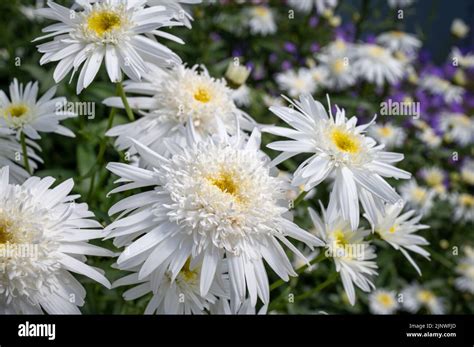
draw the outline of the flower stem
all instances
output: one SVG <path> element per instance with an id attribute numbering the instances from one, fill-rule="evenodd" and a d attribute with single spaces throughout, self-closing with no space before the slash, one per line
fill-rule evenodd
<path id="1" fill-rule="evenodd" d="M 26 139 L 25 135 L 23 131 L 21 131 L 20 138 L 21 143 L 24 166 L 27 172 L 31 175 L 31 169 L 29 164 L 29 160 L 27 150 Z"/>
<path id="2" fill-rule="evenodd" d="M 135 119 L 132 109 L 131 109 L 126 96 L 123 86 L 122 82 L 118 82 L 117 85 L 117 89 L 123 103 L 128 117 L 130 121 L 134 121 Z"/>
<path id="3" fill-rule="evenodd" d="M 308 193 L 308 191 L 302 191 L 295 200 L 293 204 L 293 208 L 294 208 L 302 202 Z"/>
<path id="4" fill-rule="evenodd" d="M 326 255 L 322 251 L 318 256 L 309 262 L 309 266 L 313 265 L 320 262 L 325 259 L 326 259 Z M 270 291 L 271 291 L 279 287 L 285 283 L 286 283 L 283 279 L 279 279 L 270 285 Z M 305 265 L 297 269 L 296 272 L 298 275 L 302 273 L 308 268 L 308 264 Z"/>

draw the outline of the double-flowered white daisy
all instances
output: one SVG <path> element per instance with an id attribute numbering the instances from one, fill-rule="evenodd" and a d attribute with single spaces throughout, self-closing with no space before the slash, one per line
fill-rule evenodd
<path id="1" fill-rule="evenodd" d="M 368 134 L 380 143 L 384 144 L 386 149 L 396 148 L 402 146 L 406 138 L 406 134 L 402 127 L 399 127 L 388 122 L 384 124 L 373 124 L 368 130 Z"/>
<path id="2" fill-rule="evenodd" d="M 119 82 L 122 78 L 122 70 L 130 79 L 139 80 L 149 72 L 144 61 L 150 61 L 163 66 L 169 66 L 180 62 L 179 57 L 168 48 L 159 42 L 143 34 L 151 34 L 181 42 L 180 39 L 168 33 L 160 32 L 159 28 L 179 25 L 183 24 L 173 19 L 175 12 L 164 6 L 146 6 L 147 0 L 101 0 L 92 2 L 88 0 L 75 1 L 79 8 L 69 9 L 51 1 L 47 3 L 48 7 L 38 10 L 39 15 L 59 22 L 42 29 L 47 34 L 34 40 L 42 40 L 47 38 L 54 37 L 53 41 L 38 46 L 39 52 L 44 54 L 39 63 L 58 62 L 53 75 L 55 81 L 59 82 L 72 70 L 74 74 L 83 66 L 79 74 L 77 86 L 77 94 L 92 83 L 104 60 L 108 76 L 112 82 Z"/>
<path id="3" fill-rule="evenodd" d="M 455 279 L 455 285 L 459 290 L 468 292 L 474 295 L 474 248 L 467 245 L 464 249 L 465 256 L 460 259 L 458 264 L 456 267 L 456 273 L 460 276 Z"/>
<path id="4" fill-rule="evenodd" d="M 355 59 L 353 68 L 359 78 L 374 84 L 379 87 L 383 87 L 385 83 L 392 85 L 399 81 L 403 76 L 404 72 L 403 65 L 400 61 L 395 58 L 389 50 L 381 46 L 374 44 L 359 44 L 355 49 Z"/>
<path id="5" fill-rule="evenodd" d="M 9 167 L 0 170 L 0 253 L 0 314 L 38 314 L 44 312 L 51 314 L 73 314 L 80 313 L 78 307 L 83 305 L 86 292 L 80 283 L 71 275 L 70 271 L 84 275 L 110 288 L 110 284 L 100 271 L 86 264 L 86 255 L 103 256 L 112 256 L 111 251 L 89 244 L 88 240 L 103 237 L 101 225 L 91 218 L 94 214 L 88 210 L 87 205 L 73 202 L 78 196 L 70 195 L 74 182 L 70 179 L 51 189 L 55 180 L 50 177 L 43 178 L 31 177 L 21 185 L 9 184 Z"/>
<path id="6" fill-rule="evenodd" d="M 370 294 L 369 299 L 369 309 L 372 314 L 383 315 L 387 315 L 394 314 L 400 306 L 395 295 L 395 291 L 390 291 L 383 289 L 378 289 Z"/>
<path id="7" fill-rule="evenodd" d="M 290 70 L 277 74 L 276 77 L 276 81 L 278 84 L 280 89 L 288 92 L 288 95 L 292 97 L 296 97 L 302 94 L 313 94 L 316 90 L 317 85 L 315 80 L 309 69 L 301 68 L 296 71 Z"/>
<path id="8" fill-rule="evenodd" d="M 0 167 L 8 166 L 11 169 L 9 170 L 11 182 L 18 184 L 23 182 L 30 175 L 23 166 L 24 164 L 23 153 L 21 145 L 12 130 L 0 128 Z M 41 158 L 36 155 L 34 148 L 37 148 L 32 141 L 27 140 L 27 152 L 30 170 L 36 170 L 37 166 L 37 162 L 42 162 Z"/>
<path id="9" fill-rule="evenodd" d="M 425 288 L 416 283 L 413 283 L 404 289 L 401 294 L 403 299 L 402 306 L 408 311 L 412 313 L 416 313 L 422 308 L 426 309 L 430 314 L 443 314 L 445 310 L 443 302 L 432 290 Z"/>
<path id="10" fill-rule="evenodd" d="M 376 41 L 377 43 L 393 52 L 400 52 L 406 55 L 410 56 L 416 53 L 421 46 L 421 42 L 415 35 L 400 31 L 390 31 L 381 34 L 377 37 Z"/>
<path id="11" fill-rule="evenodd" d="M 19 135 L 22 132 L 31 139 L 40 139 L 39 132 L 55 133 L 71 137 L 75 136 L 73 132 L 59 123 L 62 120 L 77 116 L 75 113 L 64 110 L 64 106 L 66 102 L 66 97 L 54 97 L 57 87 L 53 87 L 38 99 L 38 82 L 30 82 L 25 86 L 16 79 L 14 79 L 9 88 L 9 98 L 4 91 L 0 91 L 0 127 L 8 128 L 14 131 Z"/>
<path id="12" fill-rule="evenodd" d="M 216 277 L 216 272 L 225 257 L 228 268 L 231 302 L 234 307 L 239 307 L 248 293 L 254 307 L 259 296 L 263 303 L 269 303 L 269 287 L 264 261 L 284 280 L 296 275 L 281 245 L 285 245 L 295 253 L 301 254 L 290 242 L 287 237 L 302 241 L 311 247 L 323 244 L 318 239 L 287 219 L 288 207 L 284 197 L 286 189 L 283 179 L 272 175 L 268 157 L 260 149 L 260 133 L 255 129 L 247 142 L 241 135 L 228 136 L 222 125 L 214 137 L 208 137 L 200 141 L 191 125 L 187 129 L 187 146 L 170 146 L 171 155 L 168 159 L 163 157 L 137 142 L 135 146 L 143 160 L 147 161 L 150 170 L 119 163 L 110 163 L 107 168 L 120 177 L 119 181 L 125 185 L 115 188 L 111 193 L 137 188 L 151 187 L 152 189 L 125 199 L 113 206 L 109 212 L 111 215 L 124 211 L 107 229 L 117 246 L 127 246 L 116 262 L 120 269 L 130 270 L 137 268 L 137 281 L 152 281 L 151 286 L 155 291 L 159 283 L 153 281 L 164 268 L 175 278 L 189 258 L 191 271 L 200 266 L 200 296 L 206 297 Z"/>
<path id="13" fill-rule="evenodd" d="M 365 292 L 370 292 L 375 287 L 371 280 L 371 277 L 377 275 L 377 265 L 375 261 L 376 255 L 372 246 L 366 241 L 364 241 L 364 237 L 370 234 L 370 230 L 359 229 L 355 231 L 352 230 L 348 221 L 343 219 L 334 204 L 330 203 L 327 210 L 321 205 L 322 220 L 313 209 L 309 208 L 309 213 L 315 228 L 316 234 L 321 237 L 325 244 L 325 255 L 334 259 L 336 267 L 336 271 L 340 273 L 344 289 L 351 304 L 355 305 L 355 293 L 354 284 Z"/>
<path id="14" fill-rule="evenodd" d="M 264 36 L 271 35 L 277 31 L 277 26 L 275 20 L 275 16 L 273 11 L 270 7 L 262 5 L 258 5 L 249 8 L 245 10 L 245 16 L 248 17 L 248 22 L 247 24 L 250 29 L 250 32 L 255 35 L 256 34 Z"/>
<path id="15" fill-rule="evenodd" d="M 127 98 L 131 107 L 140 110 L 143 116 L 135 122 L 116 126 L 107 132 L 108 136 L 117 137 L 116 146 L 119 150 L 129 150 L 131 154 L 135 154 L 131 139 L 135 139 L 162 155 L 168 155 L 166 148 L 162 143 L 166 139 L 184 145 L 186 141 L 184 127 L 191 120 L 196 132 L 203 136 L 214 134 L 217 130 L 217 120 L 222 123 L 228 132 L 236 134 L 236 123 L 234 119 L 238 118 L 242 128 L 249 130 L 253 129 L 253 119 L 243 111 L 236 107 L 233 97 L 233 91 L 227 87 L 225 80 L 212 78 L 204 66 L 196 66 L 190 68 L 180 65 L 172 69 L 163 69 L 149 64 L 150 74 L 145 77 L 143 82 L 125 81 L 125 90 L 129 93 L 134 93 L 144 95 Z M 103 101 L 108 106 L 124 108 L 122 101 L 119 97 L 112 97 Z"/>
<path id="16" fill-rule="evenodd" d="M 446 103 L 461 102 L 465 91 L 462 87 L 454 85 L 447 80 L 435 75 L 425 75 L 420 79 L 419 84 L 420 88 L 427 91 L 432 94 L 442 96 Z"/>
<path id="17" fill-rule="evenodd" d="M 371 224 L 374 231 L 385 241 L 391 245 L 394 249 L 399 250 L 403 254 L 421 276 L 421 270 L 407 251 L 411 251 L 429 259 L 429 252 L 420 247 L 429 244 L 424 237 L 414 234 L 418 231 L 430 227 L 419 223 L 422 217 L 421 215 L 415 216 L 416 210 L 410 210 L 400 215 L 403 209 L 403 204 L 397 204 L 395 205 L 387 205 L 381 209 L 376 220 L 372 220 L 369 216 L 365 216 Z"/>
<path id="18" fill-rule="evenodd" d="M 279 141 L 271 143 L 268 147 L 282 152 L 273 162 L 277 164 L 300 153 L 308 153 L 312 155 L 304 161 L 294 173 L 292 184 L 296 186 L 304 184 L 304 189 L 308 191 L 326 179 L 329 175 L 334 174 L 335 182 L 330 198 L 336 203 L 340 210 L 343 218 L 349 221 L 353 230 L 357 229 L 359 222 L 359 199 L 366 212 L 375 218 L 376 205 L 383 201 L 393 204 L 401 200 L 400 196 L 394 190 L 382 177 L 391 177 L 405 179 L 411 178 L 409 173 L 390 164 L 403 160 L 403 154 L 382 151 L 384 145 L 377 145 L 375 141 L 363 133 L 372 123 L 357 126 L 357 117 L 346 118 L 345 111 L 338 108 L 334 118 L 329 106 L 330 113 L 329 117 L 321 103 L 317 102 L 310 95 L 300 96 L 300 101 L 294 101 L 294 108 L 284 107 L 271 107 L 270 110 L 294 129 L 274 126 L 264 128 L 265 131 L 292 139 L 287 141 Z"/>
<path id="19" fill-rule="evenodd" d="M 474 142 L 474 122 L 473 118 L 466 115 L 462 113 L 455 113 L 450 112 L 441 114 L 441 121 L 440 125 L 445 137 L 449 140 L 453 140 L 462 146 L 467 146 Z"/>
<path id="20" fill-rule="evenodd" d="M 408 182 L 402 184 L 399 188 L 403 201 L 407 203 L 407 206 L 416 209 L 420 214 L 425 215 L 429 213 L 433 205 L 434 199 L 437 193 L 432 189 L 424 186 L 420 186 L 414 178 Z"/>

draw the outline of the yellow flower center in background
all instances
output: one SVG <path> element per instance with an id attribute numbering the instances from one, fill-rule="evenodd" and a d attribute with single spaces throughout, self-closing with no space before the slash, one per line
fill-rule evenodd
<path id="1" fill-rule="evenodd" d="M 341 230 L 335 230 L 332 235 L 334 239 L 335 245 L 338 247 L 343 247 L 350 243 L 347 240 L 343 231 Z"/>
<path id="2" fill-rule="evenodd" d="M 26 114 L 29 110 L 28 106 L 27 106 L 23 104 L 11 104 L 5 111 L 5 115 L 8 116 L 8 115 L 12 117 L 17 118 L 21 117 Z"/>
<path id="3" fill-rule="evenodd" d="M 340 129 L 334 129 L 331 133 L 331 138 L 333 142 L 339 150 L 344 152 L 351 153 L 355 153 L 359 152 L 360 148 L 360 144 L 358 139 L 353 135 L 347 132 Z"/>
<path id="4" fill-rule="evenodd" d="M 386 126 L 379 129 L 380 133 L 383 137 L 387 137 L 391 135 L 392 133 L 392 129 L 389 127 Z"/>
<path id="5" fill-rule="evenodd" d="M 469 194 L 464 193 L 459 196 L 459 200 L 460 204 L 465 205 L 463 206 L 473 207 L 474 205 L 474 196 L 473 196 Z"/>
<path id="6" fill-rule="evenodd" d="M 394 302 L 393 298 L 388 294 L 386 293 L 380 293 L 377 298 L 377 299 L 382 305 L 386 307 L 390 307 L 393 306 Z"/>
<path id="7" fill-rule="evenodd" d="M 188 258 L 183 267 L 180 271 L 180 275 L 183 277 L 186 282 L 192 281 L 197 278 L 198 272 L 190 269 L 190 259 Z"/>
<path id="8" fill-rule="evenodd" d="M 440 172 L 434 171 L 435 172 L 430 172 L 426 177 L 426 181 L 428 184 L 429 185 L 433 187 L 441 185 L 443 180 L 443 176 Z"/>
<path id="9" fill-rule="evenodd" d="M 384 48 L 375 45 L 368 48 L 368 50 L 369 54 L 374 57 L 378 57 L 376 58 L 383 56 L 385 53 L 386 52 Z"/>
<path id="10" fill-rule="evenodd" d="M 268 10 L 265 6 L 257 6 L 255 9 L 255 13 L 260 17 L 264 17 L 268 15 L 269 11 Z"/>
<path id="11" fill-rule="evenodd" d="M 423 303 L 428 303 L 432 301 L 435 297 L 435 296 L 431 291 L 427 290 L 421 290 L 417 295 L 419 300 Z"/>
<path id="12" fill-rule="evenodd" d="M 88 29 L 94 31 L 97 35 L 101 37 L 113 30 L 121 26 L 122 22 L 120 15 L 113 11 L 108 10 L 99 11 L 93 12 L 88 16 L 87 23 Z"/>
<path id="13" fill-rule="evenodd" d="M 425 199 L 427 194 L 426 190 L 423 189 L 419 187 L 417 187 L 412 191 L 412 195 L 414 199 L 415 200 L 419 202 L 424 200 Z"/>
<path id="14" fill-rule="evenodd" d="M 405 35 L 404 32 L 400 31 L 392 31 L 391 34 L 393 37 L 400 38 L 404 36 Z"/>
<path id="15" fill-rule="evenodd" d="M 347 67 L 345 60 L 341 58 L 342 59 L 337 59 L 333 62 L 332 66 L 332 70 L 337 74 L 339 74 L 343 72 Z"/>
<path id="16" fill-rule="evenodd" d="M 211 98 L 211 96 L 207 88 L 200 87 L 195 91 L 194 95 L 194 99 L 200 102 L 205 103 L 209 102 Z"/>

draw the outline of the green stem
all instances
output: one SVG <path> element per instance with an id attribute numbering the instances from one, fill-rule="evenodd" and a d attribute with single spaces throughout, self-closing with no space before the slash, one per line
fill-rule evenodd
<path id="1" fill-rule="evenodd" d="M 317 293 L 331 284 L 336 280 L 339 274 L 340 273 L 334 272 L 322 283 L 313 289 L 305 292 L 304 293 L 299 295 L 294 298 L 295 302 L 299 300 L 302 300 L 312 296 L 313 294 Z"/>
<path id="2" fill-rule="evenodd" d="M 123 86 L 122 82 L 118 82 L 117 85 L 118 92 L 124 105 L 127 115 L 130 121 L 134 121 L 135 119 L 133 112 L 128 102 Z"/>
<path id="3" fill-rule="evenodd" d="M 301 192 L 295 200 L 293 204 L 293 209 L 302 202 L 308 193 L 307 191 L 302 191 L 304 192 Z"/>
<path id="4" fill-rule="evenodd" d="M 324 252 L 321 252 L 318 256 L 309 262 L 309 266 L 313 265 L 320 262 L 326 258 Z M 283 279 L 279 279 L 270 285 L 270 291 L 271 291 L 279 287 L 285 283 L 286 283 Z M 308 264 L 305 265 L 297 269 L 296 272 L 298 275 L 302 273 L 308 268 Z"/>
<path id="5" fill-rule="evenodd" d="M 31 169 L 29 164 L 29 160 L 27 150 L 26 139 L 25 135 L 23 131 L 21 131 L 20 138 L 21 143 L 24 166 L 27 172 L 31 175 Z"/>

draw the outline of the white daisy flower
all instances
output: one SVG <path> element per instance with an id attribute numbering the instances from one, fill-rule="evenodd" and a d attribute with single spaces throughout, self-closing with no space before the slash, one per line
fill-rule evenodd
<path id="1" fill-rule="evenodd" d="M 190 13 L 186 9 L 183 5 L 193 5 L 198 4 L 202 2 L 202 0 L 147 0 L 148 6 L 159 6 L 161 5 L 166 7 L 168 11 L 172 12 L 172 18 L 178 21 L 183 23 L 187 28 L 191 28 L 191 23 L 193 19 Z"/>
<path id="2" fill-rule="evenodd" d="M 187 259 L 181 269 L 176 273 L 172 273 L 169 268 L 171 267 L 169 261 L 165 262 L 158 266 L 154 273 L 149 275 L 144 278 L 139 278 L 139 272 L 140 266 L 135 266 L 137 271 L 116 281 L 112 286 L 115 287 L 126 285 L 138 285 L 124 292 L 123 296 L 125 300 L 133 300 L 143 296 L 149 293 L 153 293 L 152 299 L 149 302 L 145 310 L 145 314 L 202 314 L 208 312 L 211 306 L 216 303 L 218 297 L 228 298 L 224 288 L 229 286 L 226 284 L 220 269 L 215 270 L 217 274 L 210 287 L 208 293 L 203 296 L 200 293 L 200 282 L 202 265 L 195 265 L 192 268 L 190 259 Z"/>
<path id="3" fill-rule="evenodd" d="M 458 64 L 454 66 L 459 66 L 463 68 L 470 68 L 474 67 L 474 54 L 470 53 L 468 53 L 464 55 L 462 53 L 458 47 L 453 47 L 451 51 L 450 57 L 452 60 L 453 64 L 456 63 Z"/>
<path id="4" fill-rule="evenodd" d="M 421 270 L 409 254 L 408 251 L 411 251 L 420 255 L 429 260 L 429 252 L 420 247 L 429 244 L 427 240 L 421 236 L 415 234 L 417 231 L 429 228 L 430 227 L 419 223 L 423 215 L 414 216 L 417 211 L 411 210 L 400 215 L 403 209 L 403 204 L 386 205 L 381 212 L 377 214 L 378 217 L 375 221 L 368 216 L 365 216 L 371 224 L 374 231 L 385 241 L 391 245 L 394 249 L 399 250 L 403 254 L 421 276 Z"/>
<path id="5" fill-rule="evenodd" d="M 388 3 L 391 8 L 404 8 L 409 6 L 413 4 L 414 2 L 414 0 L 388 0 Z"/>
<path id="6" fill-rule="evenodd" d="M 187 127 L 187 146 L 170 146 L 171 156 L 168 160 L 135 141 L 135 145 L 141 157 L 154 169 L 142 169 L 119 163 L 110 163 L 107 168 L 120 177 L 120 182 L 128 183 L 115 189 L 111 193 L 142 187 L 153 187 L 153 189 L 123 200 L 112 207 L 108 213 L 125 212 L 107 228 L 116 245 L 121 246 L 134 242 L 127 246 L 117 261 L 119 268 L 139 267 L 138 280 L 154 275 L 163 263 L 174 277 L 182 268 L 187 258 L 191 258 L 191 270 L 201 261 L 200 296 L 206 296 L 215 276 L 217 266 L 225 256 L 228 263 L 232 304 L 238 307 L 248 291 L 253 307 L 259 297 L 265 305 L 269 300 L 269 286 L 263 260 L 285 281 L 296 274 L 282 248 L 280 242 L 302 257 L 299 251 L 287 240 L 288 236 L 312 246 L 321 245 L 321 241 L 286 218 L 288 211 L 287 203 L 284 199 L 285 189 L 284 181 L 269 174 L 273 170 L 266 155 L 260 149 L 260 132 L 255 128 L 247 143 L 240 135 L 229 137 L 221 125 L 216 136 L 199 141 L 192 127 Z"/>
<path id="7" fill-rule="evenodd" d="M 277 74 L 275 79 L 278 84 L 279 88 L 287 92 L 292 97 L 296 97 L 302 94 L 313 94 L 316 90 L 316 83 L 312 75 L 308 69 L 304 68 L 301 68 L 296 71 L 290 70 Z"/>
<path id="8" fill-rule="evenodd" d="M 40 61 L 41 65 L 51 62 L 59 62 L 54 72 L 54 80 L 58 83 L 73 69 L 73 74 L 84 64 L 79 76 L 76 90 L 78 94 L 92 83 L 104 59 L 107 72 L 111 82 L 119 82 L 122 78 L 122 71 L 130 78 L 137 81 L 149 72 L 145 61 L 153 62 L 162 66 L 169 66 L 180 62 L 180 58 L 168 48 L 155 40 L 147 37 L 142 34 L 152 34 L 182 43 L 181 39 L 170 34 L 157 30 L 162 27 L 182 25 L 181 21 L 173 21 L 174 12 L 163 6 L 145 7 L 147 0 L 100 0 L 93 3 L 89 1 L 81 1 L 75 2 L 82 8 L 77 10 L 64 7 L 51 1 L 47 2 L 48 8 L 37 10 L 40 16 L 61 22 L 48 26 L 42 30 L 48 34 L 38 38 L 34 41 L 54 37 L 53 41 L 38 46 L 39 52 L 44 54 Z"/>
<path id="9" fill-rule="evenodd" d="M 369 129 L 367 133 L 379 142 L 384 144 L 386 149 L 401 147 L 406 139 L 406 135 L 405 131 L 401 127 L 393 125 L 388 122 L 382 124 L 374 123 Z"/>
<path id="10" fill-rule="evenodd" d="M 320 66 L 312 66 L 308 71 L 311 76 L 316 84 L 316 90 L 320 88 L 325 86 L 326 81 L 328 77 L 328 72 L 327 68 Z"/>
<path id="11" fill-rule="evenodd" d="M 205 67 L 196 65 L 190 68 L 180 65 L 170 70 L 149 65 L 150 74 L 144 77 L 144 82 L 125 81 L 125 92 L 130 93 L 137 93 L 145 96 L 131 97 L 127 98 L 131 107 L 140 110 L 143 117 L 133 122 L 116 126 L 107 132 L 108 136 L 117 137 L 116 146 L 118 150 L 127 150 L 132 155 L 136 153 L 131 139 L 139 141 L 161 155 L 168 155 L 162 141 L 166 139 L 181 144 L 185 144 L 185 136 L 184 127 L 191 118 L 195 131 L 202 136 L 211 135 L 217 131 L 217 118 L 221 122 L 229 133 L 236 134 L 235 118 L 238 118 L 243 129 L 250 130 L 254 127 L 254 121 L 245 112 L 237 108 L 233 100 L 233 90 L 227 87 L 224 79 L 216 79 L 210 76 Z M 124 107 L 121 98 L 113 97 L 103 101 L 109 107 Z"/>
<path id="12" fill-rule="evenodd" d="M 382 151 L 384 145 L 377 145 L 373 139 L 364 135 L 364 132 L 372 123 L 357 126 L 357 118 L 353 117 L 348 120 L 345 115 L 345 111 L 338 108 L 334 118 L 329 106 L 330 115 L 328 116 L 322 104 L 316 101 L 309 95 L 300 96 L 300 101 L 294 101 L 294 109 L 287 107 L 273 107 L 269 110 L 295 129 L 273 126 L 267 127 L 263 130 L 273 134 L 290 138 L 290 141 L 279 141 L 268 144 L 269 148 L 282 152 L 273 162 L 277 164 L 300 153 L 311 153 L 310 157 L 303 162 L 294 173 L 292 184 L 296 187 L 304 183 L 304 189 L 308 191 L 326 179 L 329 175 L 334 174 L 335 182 L 331 197 L 339 207 L 343 218 L 350 221 L 351 226 L 354 231 L 359 223 L 359 205 L 358 200 L 360 199 L 365 211 L 375 218 L 375 209 L 380 200 L 393 204 L 402 199 L 382 177 L 390 177 L 405 179 L 411 178 L 411 174 L 390 164 L 403 160 L 403 154 Z"/>
<path id="13" fill-rule="evenodd" d="M 474 161 L 472 160 L 467 160 L 463 165 L 461 169 L 461 177 L 463 181 L 470 185 L 474 185 Z"/>
<path id="14" fill-rule="evenodd" d="M 9 166 L 10 181 L 15 184 L 23 183 L 30 175 L 24 168 L 24 159 L 21 145 L 15 136 L 13 131 L 9 129 L 0 128 L 0 167 Z M 41 158 L 36 155 L 34 149 L 39 147 L 31 141 L 27 140 L 27 151 L 30 169 L 34 171 L 37 169 L 37 162 L 42 162 Z"/>
<path id="15" fill-rule="evenodd" d="M 446 103 L 461 102 L 463 95 L 465 91 L 462 87 L 456 86 L 452 84 L 448 81 L 444 79 L 434 75 L 425 75 L 420 79 L 419 84 L 420 88 L 427 91 L 432 94 L 439 95 L 443 97 Z"/>
<path id="16" fill-rule="evenodd" d="M 332 90 L 340 90 L 354 85 L 356 81 L 356 74 L 353 65 L 354 50 L 353 45 L 340 39 L 338 39 L 333 42 L 322 49 L 321 53 L 316 56 L 317 60 L 321 63 L 320 67 L 326 70 L 326 78 L 323 85 Z"/>
<path id="17" fill-rule="evenodd" d="M 391 31 L 380 34 L 376 39 L 376 42 L 380 45 L 388 49 L 393 52 L 399 51 L 406 55 L 411 56 L 416 53 L 421 46 L 421 42 L 415 35 L 400 31 Z"/>
<path id="18" fill-rule="evenodd" d="M 266 94 L 265 94 L 262 99 L 264 100 L 262 100 L 266 107 L 279 106 L 284 106 L 284 102 L 283 98 L 279 97 L 274 97 L 270 95 Z"/>
<path id="19" fill-rule="evenodd" d="M 249 18 L 247 26 L 248 25 L 252 34 L 258 34 L 264 36 L 273 34 L 277 31 L 277 27 L 274 16 L 274 12 L 269 7 L 261 5 L 262 6 L 254 6 L 250 8 L 245 10 L 245 16 Z"/>
<path id="20" fill-rule="evenodd" d="M 74 186 L 71 178 L 52 189 L 50 188 L 55 180 L 50 177 L 43 178 L 31 177 L 21 185 L 9 184 L 9 167 L 0 170 L 0 251 L 2 255 L 0 259 L 0 314 L 39 314 L 44 311 L 50 314 L 75 314 L 80 313 L 78 308 L 84 304 L 85 290 L 69 271 L 84 275 L 110 288 L 110 284 L 101 271 L 86 264 L 86 255 L 103 256 L 112 256 L 111 251 L 89 244 L 89 240 L 103 237 L 101 225 L 92 219 L 93 215 L 88 209 L 86 204 L 78 204 L 73 201 L 79 196 L 68 195 Z"/>
<path id="21" fill-rule="evenodd" d="M 340 214 L 335 205 L 330 202 L 327 212 L 321 204 L 322 220 L 313 209 L 309 208 L 309 213 L 316 230 L 317 235 L 321 237 L 325 244 L 325 252 L 326 256 L 333 258 L 336 266 L 336 271 L 340 273 L 344 289 L 351 305 L 355 304 L 355 295 L 354 284 L 365 292 L 369 292 L 375 288 L 370 277 L 377 275 L 377 265 L 375 261 L 376 255 L 372 246 L 367 242 L 362 239 L 371 232 L 368 230 L 359 229 L 355 231 L 352 230 L 348 221 L 342 219 Z"/>
<path id="22" fill-rule="evenodd" d="M 329 10 L 330 11 L 334 10 L 338 3 L 338 0 L 289 0 L 288 5 L 298 11 L 301 12 L 307 13 L 311 11 L 314 6 L 318 14 L 322 14 Z"/>
<path id="23" fill-rule="evenodd" d="M 455 279 L 455 287 L 462 291 L 465 291 L 474 294 L 474 248 L 467 246 L 464 249 L 465 257 L 461 258 L 456 268 L 456 273 L 461 276 Z"/>
<path id="24" fill-rule="evenodd" d="M 31 139 L 37 139 L 41 138 L 38 132 L 55 133 L 71 137 L 75 137 L 74 133 L 67 128 L 58 123 L 62 120 L 78 116 L 74 113 L 65 111 L 60 108 L 66 103 L 66 97 L 59 97 L 53 98 L 56 91 L 56 86 L 49 89 L 43 96 L 38 99 L 38 82 L 29 82 L 25 87 L 15 79 L 10 85 L 9 91 L 10 98 L 0 89 L 0 127 L 5 127 L 14 130 L 18 135 L 22 132 Z"/>
<path id="25" fill-rule="evenodd" d="M 441 130 L 445 133 L 445 137 L 449 140 L 453 140 L 462 146 L 466 146 L 474 142 L 474 122 L 472 118 L 462 113 L 443 113 L 441 116 L 441 120 L 440 124 Z"/>
<path id="26" fill-rule="evenodd" d="M 433 129 L 428 127 L 429 128 L 424 128 L 421 133 L 420 140 L 430 148 L 436 148 L 440 146 L 442 142 L 442 138 L 436 134 L 434 130 Z"/>
<path id="27" fill-rule="evenodd" d="M 234 101 L 236 105 L 242 107 L 249 106 L 251 102 L 251 91 L 250 89 L 246 84 L 242 85 L 238 88 L 232 91 L 232 98 Z"/>
<path id="28" fill-rule="evenodd" d="M 446 173 L 441 169 L 437 167 L 430 167 L 428 168 L 424 168 L 420 170 L 420 175 L 429 187 L 433 189 L 436 193 L 438 195 L 443 198 L 446 193 L 446 188 L 444 184 L 444 180 L 446 179 Z"/>
<path id="29" fill-rule="evenodd" d="M 258 314 L 259 315 L 263 315 L 267 313 L 268 305 L 263 305 L 257 312 L 255 306 L 252 305 L 250 299 L 247 298 L 237 309 L 232 309 L 232 305 L 230 305 L 229 300 L 223 299 L 219 299 L 216 303 L 212 305 L 210 310 L 211 314 L 224 315 L 254 315 Z"/>
<path id="30" fill-rule="evenodd" d="M 356 46 L 355 53 L 354 71 L 357 71 L 358 77 L 363 79 L 380 87 L 382 87 L 386 82 L 392 85 L 399 81 L 403 77 L 404 73 L 403 64 L 395 58 L 389 50 L 378 45 L 374 44 L 361 44 Z"/>
<path id="31" fill-rule="evenodd" d="M 451 33 L 455 36 L 461 39 L 467 36 L 468 32 L 470 31 L 470 27 L 461 19 L 459 18 L 455 18 L 452 23 L 451 26 Z"/>
<path id="32" fill-rule="evenodd" d="M 436 192 L 432 189 L 418 185 L 415 179 L 413 179 L 399 186 L 399 190 L 403 199 L 408 205 L 408 206 L 416 209 L 420 214 L 424 215 L 428 214 L 432 207 Z"/>
<path id="33" fill-rule="evenodd" d="M 450 201 L 453 207 L 454 213 L 453 219 L 456 221 L 474 222 L 474 195 L 467 193 L 453 193 L 450 197 Z"/>
<path id="34" fill-rule="evenodd" d="M 417 313 L 421 308 L 425 308 L 429 313 L 434 314 L 443 314 L 445 310 L 442 300 L 435 295 L 433 291 L 422 287 L 416 283 L 409 286 L 402 291 L 403 303 L 402 302 L 403 308 L 412 313 Z"/>
<path id="35" fill-rule="evenodd" d="M 369 295 L 369 309 L 372 314 L 383 315 L 390 315 L 395 313 L 399 307 L 399 304 L 396 298 L 396 294 L 394 291 L 390 291 L 383 289 L 377 289 Z"/>

